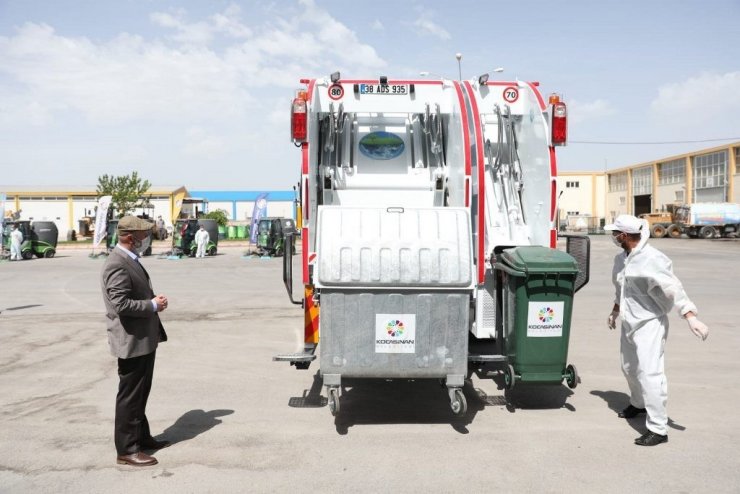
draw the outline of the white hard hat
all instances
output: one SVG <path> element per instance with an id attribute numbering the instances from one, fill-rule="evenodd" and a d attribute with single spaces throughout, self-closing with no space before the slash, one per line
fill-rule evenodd
<path id="1" fill-rule="evenodd" d="M 624 214 L 617 217 L 613 224 L 609 224 L 605 225 L 604 230 L 609 231 L 618 231 L 630 234 L 636 234 L 640 232 L 644 224 L 643 220 L 641 220 L 634 216 Z"/>

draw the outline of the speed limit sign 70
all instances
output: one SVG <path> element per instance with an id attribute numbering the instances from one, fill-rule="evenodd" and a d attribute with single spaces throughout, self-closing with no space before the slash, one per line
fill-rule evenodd
<path id="1" fill-rule="evenodd" d="M 515 87 L 506 87 L 503 91 L 503 97 L 506 102 L 511 103 L 516 102 L 519 96 L 519 90 Z"/>

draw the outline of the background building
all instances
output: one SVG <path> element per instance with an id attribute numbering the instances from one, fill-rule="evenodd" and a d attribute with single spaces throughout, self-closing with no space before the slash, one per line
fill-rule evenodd
<path id="1" fill-rule="evenodd" d="M 708 202 L 740 202 L 740 141 L 731 144 L 697 151 L 609 171 L 608 176 L 607 208 L 609 217 L 613 218 L 620 214 L 639 214 L 669 210 L 672 206 L 685 203 Z"/>
<path id="2" fill-rule="evenodd" d="M 559 198 L 559 226 L 571 230 L 597 229 L 606 222 L 610 222 L 620 214 L 638 215 L 651 212 L 670 211 L 673 207 L 681 204 L 701 202 L 729 202 L 740 203 L 740 141 L 735 143 L 714 147 L 602 172 L 575 172 L 561 171 L 557 179 Z"/>
<path id="3" fill-rule="evenodd" d="M 261 194 L 267 194 L 267 216 L 283 217 L 296 219 L 296 193 L 292 191 L 230 191 L 208 190 L 192 190 L 191 195 L 200 198 L 207 200 L 207 213 L 218 209 L 225 210 L 230 220 L 241 221 L 251 219 L 255 202 Z"/>
<path id="4" fill-rule="evenodd" d="M 73 229 L 76 233 L 81 231 L 80 221 L 87 217 L 95 217 L 98 198 L 95 188 L 44 188 L 0 186 L 0 192 L 6 193 L 5 215 L 20 212 L 19 219 L 35 221 L 53 221 L 58 228 L 60 240 L 66 239 Z M 134 214 L 145 213 L 155 220 L 160 214 L 167 225 L 171 225 L 173 217 L 180 211 L 182 198 L 188 196 L 188 191 L 183 187 L 151 187 L 145 196 L 147 207 L 135 209 Z"/>

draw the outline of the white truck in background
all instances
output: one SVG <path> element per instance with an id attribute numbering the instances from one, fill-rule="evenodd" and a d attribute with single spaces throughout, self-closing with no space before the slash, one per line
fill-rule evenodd
<path id="1" fill-rule="evenodd" d="M 692 238 L 737 237 L 740 233 L 740 204 L 732 203 L 709 202 L 707 203 L 696 203 L 679 206 L 674 213 L 674 225 L 669 226 L 669 235 L 676 237 L 675 233 L 687 235 Z"/>

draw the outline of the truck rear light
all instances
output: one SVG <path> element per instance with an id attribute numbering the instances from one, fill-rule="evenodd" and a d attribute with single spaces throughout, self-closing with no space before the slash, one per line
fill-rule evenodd
<path id="1" fill-rule="evenodd" d="M 307 115 L 306 92 L 301 90 L 297 92 L 297 94 L 292 103 L 291 108 L 291 138 L 296 143 L 302 143 L 306 141 L 307 137 Z"/>
<path id="2" fill-rule="evenodd" d="M 556 146 L 566 145 L 567 141 L 567 108 L 565 103 L 561 102 L 558 95 L 552 94 L 549 99 L 551 106 L 552 145 Z"/>

